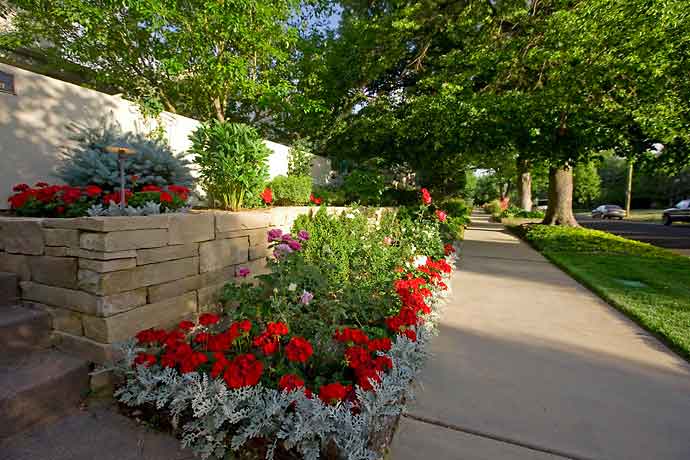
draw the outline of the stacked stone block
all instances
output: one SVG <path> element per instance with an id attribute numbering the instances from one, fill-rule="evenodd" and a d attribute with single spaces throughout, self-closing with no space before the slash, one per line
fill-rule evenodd
<path id="1" fill-rule="evenodd" d="M 168 327 L 186 318 L 192 319 L 215 306 L 223 285 L 234 280 L 238 267 L 249 267 L 253 275 L 265 273 L 268 248 L 266 232 L 271 228 L 289 229 L 297 216 L 310 210 L 303 207 L 285 207 L 266 210 L 235 212 L 210 211 L 140 217 L 97 217 L 65 219 L 0 218 L 0 271 L 15 272 L 20 280 L 22 299 L 48 311 L 53 317 L 55 344 L 65 350 L 95 362 L 104 362 L 112 357 L 111 344 L 127 339 L 140 330 L 152 327 Z"/>

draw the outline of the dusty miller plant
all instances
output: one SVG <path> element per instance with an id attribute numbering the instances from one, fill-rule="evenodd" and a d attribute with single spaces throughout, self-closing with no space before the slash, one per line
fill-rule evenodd
<path id="1" fill-rule="evenodd" d="M 388 354 L 393 364 L 392 370 L 382 375 L 381 383 L 372 382 L 375 391 L 366 392 L 358 387 L 356 391 L 358 412 L 353 414 L 354 403 L 342 402 L 336 406 L 326 405 L 320 399 L 307 397 L 302 389 L 290 392 L 266 388 L 261 385 L 230 390 L 222 379 L 211 379 L 208 375 L 194 372 L 182 374 L 173 368 L 132 366 L 137 353 L 143 350 L 132 340 L 122 345 L 123 358 L 115 368 L 126 376 L 125 384 L 116 391 L 115 396 L 129 406 L 152 405 L 159 409 L 168 408 L 173 417 L 173 423 L 177 425 L 183 412 L 194 416 L 182 426 L 182 445 L 191 449 L 203 459 L 233 458 L 232 452 L 240 450 L 252 439 L 261 438 L 273 441 L 268 447 L 266 458 L 271 460 L 279 444 L 286 449 L 294 449 L 307 460 L 317 460 L 330 443 L 334 443 L 341 458 L 349 460 L 374 460 L 380 456 L 368 447 L 369 435 L 385 428 L 386 421 L 401 414 L 404 409 L 404 402 L 412 398 L 412 383 L 428 357 L 428 342 L 437 331 L 436 327 L 441 301 L 447 293 L 436 292 L 429 301 L 434 307 L 429 319 L 417 328 L 417 341 L 413 342 L 399 335 Z"/>

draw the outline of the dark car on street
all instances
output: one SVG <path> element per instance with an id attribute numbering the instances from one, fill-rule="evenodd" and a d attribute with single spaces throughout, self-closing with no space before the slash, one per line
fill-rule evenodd
<path id="1" fill-rule="evenodd" d="M 672 225 L 673 222 L 690 222 L 690 199 L 681 201 L 671 208 L 664 210 L 662 216 L 662 220 L 664 225 Z"/>
<path id="2" fill-rule="evenodd" d="M 626 211 L 619 206 L 615 205 L 602 205 L 591 211 L 592 218 L 611 219 L 616 218 L 620 220 L 626 217 Z"/>

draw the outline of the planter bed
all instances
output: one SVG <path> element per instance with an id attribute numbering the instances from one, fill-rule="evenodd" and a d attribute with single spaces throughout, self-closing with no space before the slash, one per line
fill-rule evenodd
<path id="1" fill-rule="evenodd" d="M 252 282 L 227 284 L 221 296 L 222 312 L 202 314 L 197 321 L 183 321 L 171 329 L 145 329 L 122 345 L 122 359 L 113 367 L 125 378 L 114 394 L 122 404 L 140 411 L 141 418 L 162 420 L 173 428 L 185 447 L 191 448 L 200 458 L 375 459 L 384 457 L 415 379 L 426 359 L 429 340 L 435 334 L 439 308 L 448 291 L 445 282 L 451 273 L 452 246 L 442 244 L 438 221 L 425 204 L 412 218 L 385 216 L 374 226 L 355 210 L 329 217 L 326 212 L 296 219 L 290 234 L 275 228 L 268 232 L 269 249 L 275 257 L 268 261 L 267 274 Z"/>

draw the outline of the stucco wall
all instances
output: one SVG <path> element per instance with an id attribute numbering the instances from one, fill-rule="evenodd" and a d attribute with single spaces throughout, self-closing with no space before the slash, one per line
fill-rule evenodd
<path id="1" fill-rule="evenodd" d="M 0 93 L 0 209 L 7 208 L 7 199 L 14 184 L 22 182 L 33 184 L 39 181 L 56 182 L 56 178 L 52 175 L 62 151 L 71 145 L 70 128 L 75 125 L 95 126 L 106 121 L 116 122 L 125 130 L 137 132 L 151 132 L 156 126 L 156 120 L 145 120 L 135 105 L 117 96 L 112 96 L 11 66 L 0 63 L 0 70 L 14 75 L 16 95 Z M 176 152 L 185 152 L 190 146 L 188 136 L 200 123 L 196 120 L 163 111 L 160 117 L 170 146 Z M 266 140 L 273 153 L 269 161 L 271 177 L 287 173 L 289 147 Z"/>

